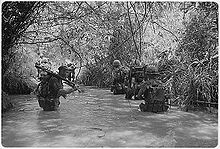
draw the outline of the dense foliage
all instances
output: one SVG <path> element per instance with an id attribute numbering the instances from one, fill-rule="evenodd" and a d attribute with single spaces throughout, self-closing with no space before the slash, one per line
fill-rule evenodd
<path id="1" fill-rule="evenodd" d="M 52 64 L 53 71 L 57 71 L 58 67 L 68 62 L 74 62 L 78 68 L 76 73 L 77 75 L 77 80 L 86 85 L 91 85 L 101 87 L 109 87 L 112 81 L 111 78 L 112 64 L 115 59 L 119 59 L 125 67 L 138 62 L 143 65 L 156 64 L 165 74 L 165 83 L 171 94 L 173 99 L 180 99 L 179 103 L 186 104 L 196 100 L 211 101 L 217 101 L 218 91 L 218 3 L 210 2 L 126 2 L 82 1 L 70 2 L 57 1 L 55 2 L 45 2 L 42 10 L 42 3 L 34 2 L 12 2 L 4 3 L 2 8 L 3 14 L 3 39 L 5 42 L 2 49 L 3 53 L 3 74 L 8 71 L 12 74 L 16 72 L 20 76 L 32 77 L 36 75 L 36 70 L 34 64 L 40 56 L 48 57 Z M 6 18 L 9 18 L 16 23 L 15 27 L 9 33 L 9 22 Z M 13 16 L 18 16 L 23 19 L 13 19 Z M 13 15 L 5 15 L 12 11 Z M 19 6 L 24 4 L 24 8 Z"/>
<path id="2" fill-rule="evenodd" d="M 112 84 L 112 80 L 111 71 L 107 65 L 108 64 L 101 63 L 98 63 L 94 64 L 87 64 L 85 68 L 87 70 L 83 72 L 81 77 L 80 79 L 84 85 L 91 86 L 95 86 L 103 88 L 108 87 Z"/>
<path id="3" fill-rule="evenodd" d="M 33 88 L 32 88 L 28 85 L 33 83 L 30 80 L 26 79 L 24 81 L 24 77 L 26 73 L 22 73 L 24 69 L 20 69 L 20 65 L 27 66 L 23 63 L 27 63 L 25 55 L 25 53 L 20 51 L 20 48 L 18 47 L 18 43 L 21 39 L 27 29 L 34 21 L 40 9 L 44 4 L 45 3 L 37 2 L 13 2 L 7 1 L 2 4 L 2 80 L 3 78 L 2 85 L 2 90 L 10 94 L 26 94 L 30 93 Z M 27 71 L 28 66 L 27 68 L 26 66 L 26 71 Z"/>
<path id="4" fill-rule="evenodd" d="M 177 51 L 179 52 L 181 62 L 185 67 L 183 74 L 186 74 L 181 77 L 179 86 L 183 84 L 181 82 L 187 83 L 183 85 L 184 91 L 183 93 L 186 93 L 185 99 L 187 103 L 188 102 L 194 100 L 204 100 L 209 102 L 217 101 L 218 83 L 218 26 L 218 7 L 217 3 L 212 3 L 206 2 L 208 3 L 201 3 L 197 6 L 198 12 L 192 16 L 192 18 L 186 26 L 186 30 L 180 43 Z"/>
<path id="5" fill-rule="evenodd" d="M 180 97 L 181 104 L 191 104 L 192 102 L 200 100 L 208 102 L 217 102 L 218 98 L 218 7 L 217 3 L 197 3 L 196 12 L 191 13 L 189 22 L 185 24 L 186 29 L 182 37 L 176 50 L 176 58 L 168 60 L 167 57 L 161 66 L 164 70 L 169 70 L 172 75 L 172 92 L 175 97 Z M 194 5 L 190 7 L 195 7 Z"/>
<path id="6" fill-rule="evenodd" d="M 18 41 L 22 36 L 28 27 L 32 24 L 34 20 L 38 10 L 43 4 L 39 2 L 11 2 L 7 1 L 9 2 L 4 2 L 2 5 L 2 74 L 4 75 L 7 70 L 8 69 L 10 64 L 11 64 L 16 52 L 12 47 L 16 45 Z"/>

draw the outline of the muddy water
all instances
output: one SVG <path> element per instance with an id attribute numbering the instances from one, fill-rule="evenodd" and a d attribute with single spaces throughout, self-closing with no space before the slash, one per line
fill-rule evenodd
<path id="1" fill-rule="evenodd" d="M 24 96 L 11 96 L 16 102 L 16 107 L 2 116 L 2 145 L 5 147 L 216 147 L 218 140 L 217 117 L 214 115 L 207 114 L 200 112 L 183 112 L 173 108 L 169 112 L 157 114 L 146 112 L 141 112 L 138 110 L 138 106 L 142 101 L 128 101 L 124 99 L 124 95 L 114 95 L 108 90 L 103 90 L 91 88 L 87 88 L 85 93 L 75 93 L 68 95 L 67 99 L 61 98 L 61 104 L 59 110 L 46 112 L 39 108 L 36 98 L 32 95 Z"/>

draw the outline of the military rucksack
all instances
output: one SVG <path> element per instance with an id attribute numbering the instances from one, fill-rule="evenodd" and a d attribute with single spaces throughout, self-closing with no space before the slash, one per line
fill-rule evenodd
<path id="1" fill-rule="evenodd" d="M 38 90 L 38 96 L 45 98 L 56 98 L 59 90 L 60 89 L 62 88 L 62 82 L 58 79 L 54 77 L 50 76 L 48 78 L 40 83 Z"/>
<path id="2" fill-rule="evenodd" d="M 40 82 L 40 84 L 38 90 L 38 96 L 45 98 L 48 97 L 49 93 L 50 94 L 49 79 L 52 77 L 48 77 L 50 78 L 47 78 L 47 80 Z"/>

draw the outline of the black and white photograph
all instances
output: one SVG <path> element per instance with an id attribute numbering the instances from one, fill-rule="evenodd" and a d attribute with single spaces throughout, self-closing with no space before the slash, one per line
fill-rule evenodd
<path id="1" fill-rule="evenodd" d="M 218 85 L 219 75 L 218 71 L 219 31 L 219 1 L 214 1 L 1 1 L 1 115 L 1 148 L 93 148 L 218 148 Z"/>

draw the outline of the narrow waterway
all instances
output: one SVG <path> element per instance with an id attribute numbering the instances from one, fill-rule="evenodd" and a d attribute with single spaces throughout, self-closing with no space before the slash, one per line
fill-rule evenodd
<path id="1" fill-rule="evenodd" d="M 61 98 L 61 104 L 58 111 L 43 111 L 38 105 L 37 98 L 33 95 L 12 96 L 13 100 L 16 100 L 16 107 L 2 116 L 2 145 L 5 147 L 215 147 L 218 142 L 218 123 L 217 116 L 200 112 L 185 112 L 172 108 L 167 112 L 158 114 L 138 111 L 138 105 L 143 101 L 136 101 L 126 100 L 123 95 L 114 95 L 108 90 L 90 88 L 86 88 L 85 93 L 73 93 L 68 95 L 67 99 Z"/>

